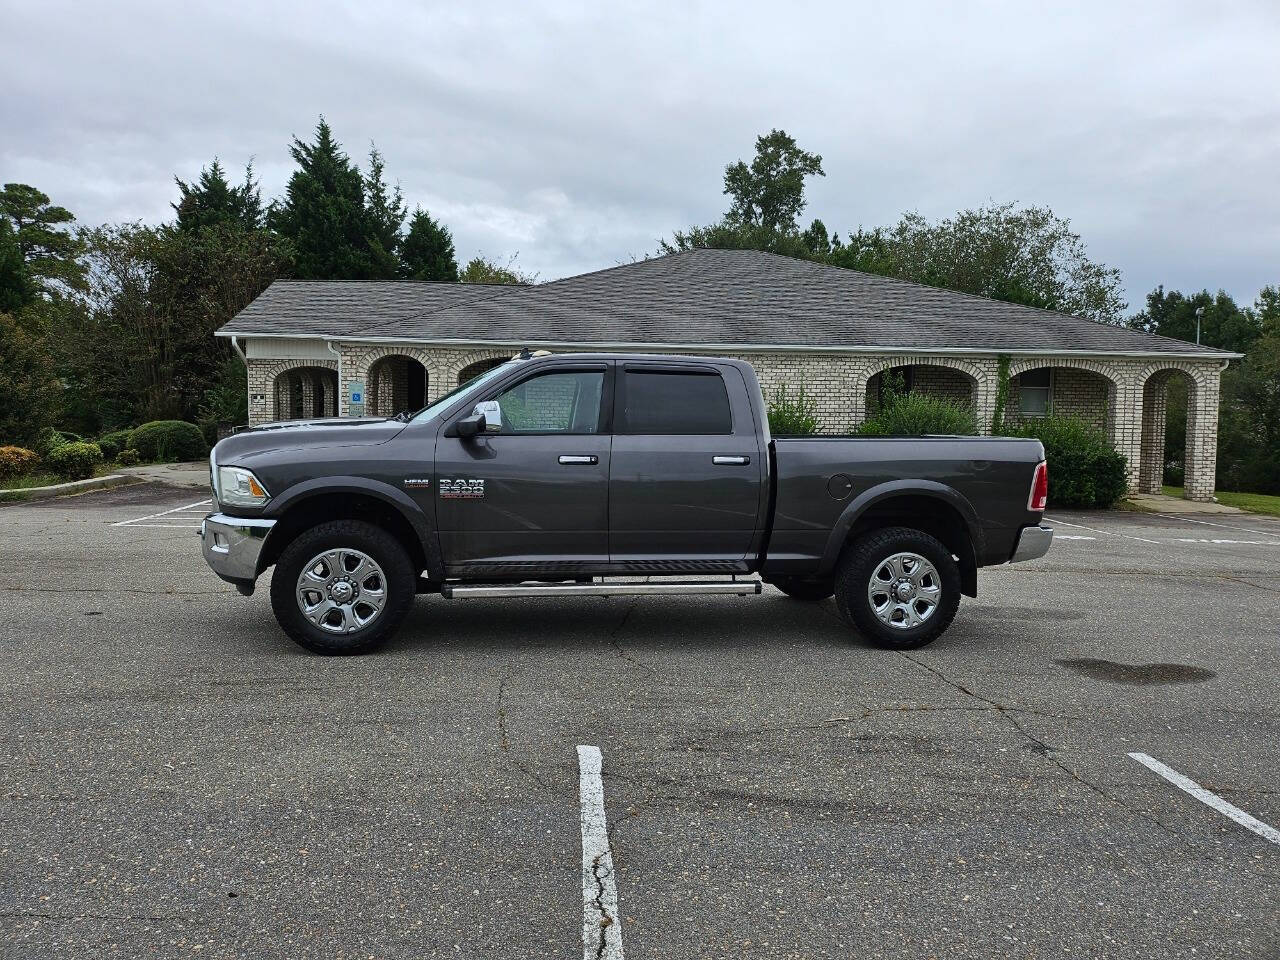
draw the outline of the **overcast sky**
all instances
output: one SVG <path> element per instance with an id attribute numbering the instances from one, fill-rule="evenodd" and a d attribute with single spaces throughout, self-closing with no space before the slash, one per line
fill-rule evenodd
<path id="1" fill-rule="evenodd" d="M 174 174 L 190 180 L 215 154 L 234 170 L 253 157 L 266 196 L 279 195 L 290 171 L 289 138 L 309 136 L 320 113 L 360 164 L 374 140 L 411 206 L 420 203 L 452 228 L 461 261 L 480 251 L 550 279 L 621 262 L 652 252 L 671 229 L 715 220 L 728 205 L 721 193 L 724 164 L 751 156 L 755 135 L 780 126 L 822 157 L 827 176 L 811 184 L 808 211 L 836 230 L 890 223 L 908 209 L 935 219 L 990 200 L 1045 204 L 1072 221 L 1093 256 L 1121 269 L 1133 309 L 1151 287 L 1224 289 L 1249 302 L 1264 283 L 1280 283 L 1280 3 L 1068 2 L 1048 14 L 1032 3 L 634 4 L 286 3 L 71 3 L 0 0 L 0 180 L 33 183 L 86 222 L 168 219 Z"/>

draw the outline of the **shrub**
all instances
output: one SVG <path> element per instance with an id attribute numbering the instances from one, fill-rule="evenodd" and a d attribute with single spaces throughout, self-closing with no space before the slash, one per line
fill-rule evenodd
<path id="1" fill-rule="evenodd" d="M 816 406 L 807 398 L 803 384 L 794 397 L 789 396 L 787 387 L 784 385 L 778 388 L 768 406 L 767 415 L 771 433 L 782 436 L 809 436 L 817 433 L 818 421 L 816 414 Z"/>
<path id="2" fill-rule="evenodd" d="M 96 467 L 103 462 L 103 454 L 97 444 L 79 441 L 64 444 L 54 449 L 45 459 L 45 463 L 52 472 L 67 480 L 77 480 L 86 479 L 92 476 Z"/>
<path id="3" fill-rule="evenodd" d="M 47 426 L 40 434 L 35 445 L 35 452 L 42 457 L 47 457 L 54 449 L 67 443 L 82 442 L 83 438 L 73 433 L 59 431 Z"/>
<path id="4" fill-rule="evenodd" d="M 0 446 L 0 480 L 22 477 L 32 472 L 39 463 L 41 458 L 38 454 L 31 450 L 16 446 Z"/>
<path id="5" fill-rule="evenodd" d="M 131 466 L 137 464 L 140 458 L 137 450 L 130 448 L 125 448 L 118 453 L 115 459 L 118 464 L 122 466 Z"/>
<path id="6" fill-rule="evenodd" d="M 120 452 L 129 446 L 133 432 L 130 428 L 111 432 L 103 435 L 96 441 L 107 460 L 115 460 Z"/>
<path id="7" fill-rule="evenodd" d="M 1033 437 L 1044 443 L 1049 470 L 1049 506 L 1056 507 L 1109 508 L 1127 491 L 1126 458 L 1112 448 L 1105 433 L 1079 418 L 1050 416 L 1029 421 L 1010 430 L 1010 435 Z"/>
<path id="8" fill-rule="evenodd" d="M 193 422 L 171 421 L 155 421 L 143 424 L 133 431 L 129 447 L 137 451 L 141 460 L 149 462 L 169 462 L 197 460 L 207 455 L 208 447 L 199 428 Z"/>
<path id="9" fill-rule="evenodd" d="M 976 415 L 970 406 L 927 394 L 906 393 L 890 395 L 882 409 L 862 424 L 858 432 L 867 436 L 920 436 L 932 434 L 951 435 L 977 435 Z"/>

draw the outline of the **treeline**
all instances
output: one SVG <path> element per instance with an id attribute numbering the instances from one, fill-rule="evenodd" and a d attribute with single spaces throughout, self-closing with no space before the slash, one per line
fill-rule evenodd
<path id="1" fill-rule="evenodd" d="M 244 423 L 246 416 L 245 370 L 226 342 L 212 335 L 277 278 L 529 283 L 533 278 L 477 255 L 460 270 L 450 230 L 423 209 L 407 210 L 400 188 L 388 184 L 382 156 L 372 148 L 364 171 L 351 160 L 322 119 L 310 141 L 294 140 L 289 148 L 296 165 L 282 197 L 264 203 L 251 166 L 235 183 L 216 159 L 191 183 L 176 178 L 172 221 L 157 226 L 129 223 L 79 228 L 72 213 L 33 186 L 8 182 L 0 193 L 0 442 L 32 446 L 49 426 L 88 436 L 153 420 Z"/>
<path id="2" fill-rule="evenodd" d="M 1062 311 L 1106 323 L 1129 326 L 1191 343 L 1196 342 L 1199 309 L 1201 344 L 1246 355 L 1223 373 L 1216 485 L 1222 490 L 1280 493 L 1280 289 L 1268 284 L 1251 305 L 1240 306 L 1227 293 L 1165 291 L 1161 286 L 1147 296 L 1145 308 L 1132 315 L 1123 297 L 1120 271 L 1089 258 L 1083 241 L 1066 220 L 1044 207 L 993 204 L 934 222 L 910 212 L 893 225 L 849 230 L 842 239 L 817 218 L 802 227 L 806 180 L 824 174 L 821 157 L 800 148 L 783 130 L 758 137 L 753 160 L 732 162 L 725 168 L 724 191 L 730 207 L 717 222 L 677 231 L 660 245 L 663 253 L 698 247 L 763 250 L 1031 306 Z M 1183 479 L 1187 389 L 1183 378 L 1172 379 L 1165 450 L 1166 481 L 1178 486 Z"/>

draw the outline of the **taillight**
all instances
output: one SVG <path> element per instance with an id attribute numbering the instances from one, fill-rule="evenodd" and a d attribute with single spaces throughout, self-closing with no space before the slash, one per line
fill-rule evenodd
<path id="1" fill-rule="evenodd" d="M 1047 462 L 1040 462 L 1036 468 L 1031 485 L 1031 490 L 1027 506 L 1030 511 L 1041 512 L 1047 508 L 1048 486 L 1048 475 Z"/>

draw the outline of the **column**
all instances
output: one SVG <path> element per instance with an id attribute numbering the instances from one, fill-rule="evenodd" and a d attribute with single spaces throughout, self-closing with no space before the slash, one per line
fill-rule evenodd
<path id="1" fill-rule="evenodd" d="M 1220 379 L 1220 369 L 1208 370 L 1188 391 L 1184 493 L 1186 499 L 1198 501 L 1212 501 L 1215 488 Z"/>

